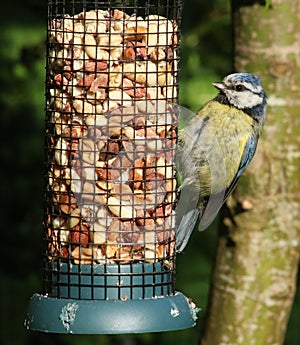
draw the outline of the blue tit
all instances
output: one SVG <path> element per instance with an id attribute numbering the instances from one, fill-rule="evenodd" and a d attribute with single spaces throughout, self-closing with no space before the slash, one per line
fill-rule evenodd
<path id="1" fill-rule="evenodd" d="M 235 73 L 227 76 L 221 81 L 212 85 L 220 91 L 216 97 L 206 103 L 178 133 L 177 154 L 177 170 L 181 177 L 180 196 L 184 198 L 184 202 L 187 211 L 177 220 L 176 241 L 177 251 L 180 252 L 184 249 L 197 222 L 199 222 L 199 230 L 203 230 L 209 226 L 235 187 L 239 178 L 252 159 L 255 153 L 259 137 L 262 131 L 266 116 L 267 96 L 263 88 L 259 77 L 245 73 Z"/>

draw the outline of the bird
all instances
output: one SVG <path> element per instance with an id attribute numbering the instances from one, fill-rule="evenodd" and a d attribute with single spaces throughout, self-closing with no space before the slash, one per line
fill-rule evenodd
<path id="1" fill-rule="evenodd" d="M 233 73 L 226 76 L 222 82 L 211 83 L 218 91 L 217 95 L 202 106 L 198 112 L 182 127 L 178 129 L 176 164 L 177 173 L 181 184 L 178 188 L 179 200 L 176 210 L 178 214 L 176 228 L 176 252 L 182 252 L 187 244 L 194 228 L 198 223 L 200 231 L 206 229 L 216 217 L 220 209 L 233 191 L 241 175 L 245 170 L 254 156 L 259 138 L 262 132 L 266 117 L 267 95 L 262 85 L 261 78 L 250 73 Z"/>

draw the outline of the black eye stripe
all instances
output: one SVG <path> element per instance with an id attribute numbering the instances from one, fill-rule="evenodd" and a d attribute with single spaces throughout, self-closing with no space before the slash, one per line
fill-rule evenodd
<path id="1" fill-rule="evenodd" d="M 235 86 L 234 89 L 234 90 L 239 91 L 244 91 L 246 89 L 244 85 L 239 84 Z"/>
<path id="2" fill-rule="evenodd" d="M 234 91 L 243 91 L 245 90 L 252 91 L 250 90 L 243 85 L 241 84 L 237 84 L 239 85 L 232 85 L 227 88 Z"/>
<path id="3" fill-rule="evenodd" d="M 248 91 L 256 95 L 262 96 L 261 95 L 261 91 L 255 91 L 250 89 L 243 85 L 239 85 L 241 84 L 230 87 L 231 90 L 237 91 L 239 92 L 244 91 Z M 240 87 L 240 89 L 237 88 Z"/>

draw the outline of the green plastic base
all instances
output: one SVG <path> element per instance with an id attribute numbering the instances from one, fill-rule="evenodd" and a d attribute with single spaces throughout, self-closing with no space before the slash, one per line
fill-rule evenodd
<path id="1" fill-rule="evenodd" d="M 55 333 L 90 334 L 111 334 L 155 332 L 177 330 L 193 327 L 197 319 L 196 315 L 199 310 L 190 300 L 181 293 L 178 292 L 174 295 L 155 298 L 122 301 L 118 300 L 93 300 L 61 299 L 49 297 L 38 294 L 33 295 L 30 301 L 27 315 L 24 324 L 27 329 L 31 330 Z"/>

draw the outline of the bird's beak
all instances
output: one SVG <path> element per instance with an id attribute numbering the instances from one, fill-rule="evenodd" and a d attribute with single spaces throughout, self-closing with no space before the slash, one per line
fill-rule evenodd
<path id="1" fill-rule="evenodd" d="M 212 83 L 213 86 L 219 90 L 222 91 L 224 90 L 224 84 L 222 82 L 218 82 L 216 83 Z"/>

